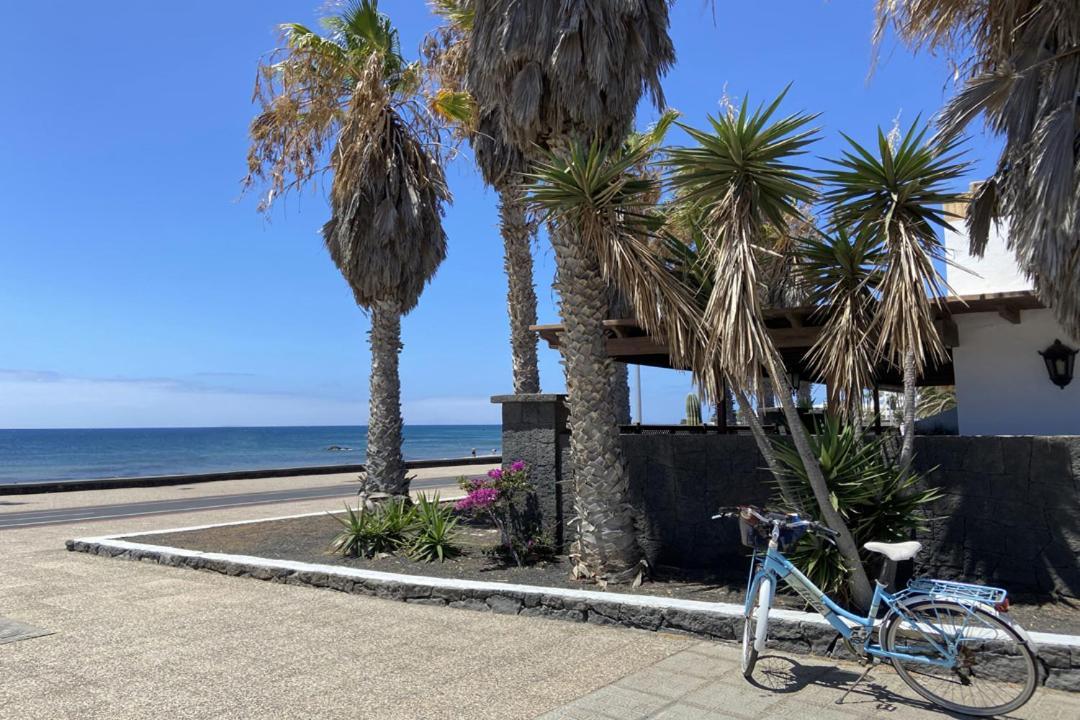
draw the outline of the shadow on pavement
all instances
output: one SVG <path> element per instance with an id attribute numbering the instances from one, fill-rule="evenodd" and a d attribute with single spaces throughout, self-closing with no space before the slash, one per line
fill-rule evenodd
<path id="1" fill-rule="evenodd" d="M 844 693 L 835 703 L 843 707 L 857 709 L 869 705 L 877 712 L 894 712 L 903 707 L 933 712 L 948 717 L 966 719 L 972 716 L 947 711 L 931 703 L 898 695 L 881 682 L 875 682 L 874 673 L 890 673 L 890 668 L 878 666 L 865 678 L 859 681 L 862 674 L 841 668 L 818 665 L 804 665 L 790 658 L 776 655 L 762 655 L 758 660 L 750 683 L 758 688 L 779 693 L 795 693 L 811 685 L 835 690 Z M 897 682 L 902 682 L 898 677 L 893 676 Z"/>

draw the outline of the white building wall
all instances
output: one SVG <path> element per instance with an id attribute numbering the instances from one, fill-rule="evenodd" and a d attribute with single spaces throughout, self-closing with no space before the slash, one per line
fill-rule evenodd
<path id="1" fill-rule="evenodd" d="M 1080 341 L 1065 334 L 1048 309 L 1022 311 L 1019 325 L 1010 323 L 993 312 L 954 315 L 959 333 L 959 346 L 953 350 L 960 435 L 1080 435 L 1080 377 L 1063 389 L 1051 383 L 1043 359 L 1037 352 L 1047 348 L 1057 339 L 1074 348 L 1080 347 Z"/>
<path id="2" fill-rule="evenodd" d="M 1007 225 L 992 226 L 984 257 L 978 258 L 969 254 L 970 243 L 961 220 L 952 220 L 957 230 L 945 229 L 943 238 L 947 257 L 960 267 L 947 266 L 945 273 L 952 292 L 958 296 L 1031 290 L 1032 286 L 1029 280 L 1023 276 L 1015 262 L 1015 254 L 1005 245 L 1008 232 Z M 952 212 L 962 215 L 965 211 L 963 204 L 952 208 Z"/>

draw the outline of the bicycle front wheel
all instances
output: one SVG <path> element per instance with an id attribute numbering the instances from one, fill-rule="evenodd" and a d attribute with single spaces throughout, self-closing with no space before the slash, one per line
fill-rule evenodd
<path id="1" fill-rule="evenodd" d="M 761 582 L 750 604 L 749 611 L 745 614 L 742 647 L 742 670 L 745 678 L 751 677 L 758 658 L 759 650 L 764 649 L 768 628 L 768 614 L 772 598 L 772 587 L 774 581 L 772 577 L 764 577 Z"/>
<path id="2" fill-rule="evenodd" d="M 1019 633 L 992 613 L 977 606 L 969 607 L 954 602 L 928 599 L 906 603 L 904 614 L 893 615 L 881 632 L 881 645 L 884 650 L 930 660 L 947 661 L 945 665 L 893 658 L 892 662 L 899 676 L 921 696 L 949 711 L 978 716 L 991 716 L 1011 712 L 1027 702 L 1035 690 L 1037 679 L 1035 656 Z"/>

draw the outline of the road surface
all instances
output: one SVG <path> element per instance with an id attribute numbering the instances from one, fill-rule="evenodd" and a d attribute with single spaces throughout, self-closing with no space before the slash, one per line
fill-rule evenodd
<path id="1" fill-rule="evenodd" d="M 225 495 L 198 496 L 189 498 L 129 502 L 123 503 L 19 512 L 6 512 L 0 515 L 0 530 L 27 527 L 91 521 L 138 516 L 176 513 L 243 506 L 329 498 L 349 499 L 356 494 L 357 485 L 339 484 Z M 412 489 L 417 490 L 452 487 L 456 485 L 456 477 L 415 478 L 411 484 Z"/>

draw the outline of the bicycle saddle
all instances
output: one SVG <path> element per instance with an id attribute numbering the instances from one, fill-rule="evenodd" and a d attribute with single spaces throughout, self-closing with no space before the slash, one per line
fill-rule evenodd
<path id="1" fill-rule="evenodd" d="M 865 549 L 872 552 L 880 553 L 890 560 L 898 562 L 911 559 L 916 556 L 921 549 L 921 543 L 914 541 L 895 543 L 869 542 L 864 545 Z"/>

